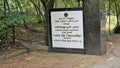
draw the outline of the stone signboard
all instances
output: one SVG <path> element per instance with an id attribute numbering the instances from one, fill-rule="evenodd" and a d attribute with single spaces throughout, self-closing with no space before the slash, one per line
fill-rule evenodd
<path id="1" fill-rule="evenodd" d="M 55 51 L 60 49 L 64 49 L 65 51 L 69 49 L 69 52 L 71 52 L 71 50 L 77 50 L 75 49 L 79 50 L 84 49 L 84 33 L 83 18 L 83 10 L 81 9 L 75 8 L 77 9 L 51 9 L 50 12 L 50 38 L 51 36 L 50 40 L 51 44 L 50 43 L 50 47 L 51 45 L 50 50 Z"/>
<path id="2" fill-rule="evenodd" d="M 104 10 L 104 1 L 102 0 L 83 0 L 83 9 L 73 8 L 67 8 L 59 9 L 61 8 L 54 9 L 50 9 L 49 14 L 49 23 L 50 21 L 49 28 L 49 51 L 56 52 L 62 52 L 83 53 L 93 55 L 102 55 L 106 53 L 105 37 L 105 33 L 106 31 L 104 19 L 102 17 Z"/>

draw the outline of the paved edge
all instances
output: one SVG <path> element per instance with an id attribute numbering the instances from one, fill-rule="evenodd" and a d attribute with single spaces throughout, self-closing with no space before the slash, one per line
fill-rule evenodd
<path id="1" fill-rule="evenodd" d="M 26 50 L 19 50 L 11 53 L 7 55 L 0 56 L 0 61 L 4 60 L 15 57 L 19 55 L 24 54 L 28 52 L 27 48 Z"/>

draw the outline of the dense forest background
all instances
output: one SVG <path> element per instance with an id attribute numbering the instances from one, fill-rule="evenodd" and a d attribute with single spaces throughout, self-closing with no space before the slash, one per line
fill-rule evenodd
<path id="1" fill-rule="evenodd" d="M 41 32 L 47 32 L 47 27 L 49 22 L 48 21 L 48 13 L 49 9 L 54 8 L 84 8 L 83 4 L 83 0 L 0 0 L 0 45 L 4 44 L 2 43 L 6 43 L 10 42 L 14 44 L 16 41 L 15 36 L 16 38 L 16 36 L 17 27 L 25 27 L 23 28 L 27 29 L 34 31 Z M 106 30 L 108 34 L 113 33 L 120 33 L 120 3 L 119 5 L 120 1 L 120 0 L 104 0 L 104 11 L 103 13 L 105 14 L 106 24 L 106 28 L 107 26 Z M 34 27 L 36 28 L 33 28 L 33 26 L 30 26 L 30 24 L 35 26 Z M 34 25 L 35 23 L 37 25 Z M 46 34 L 48 33 L 44 33 Z"/>

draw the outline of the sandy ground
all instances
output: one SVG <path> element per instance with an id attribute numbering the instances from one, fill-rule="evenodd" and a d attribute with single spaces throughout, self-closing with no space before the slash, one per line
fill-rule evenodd
<path id="1" fill-rule="evenodd" d="M 9 60 L 1 61 L 0 64 L 0 68 L 120 68 L 120 55 L 119 51 L 120 53 L 120 48 L 119 44 L 120 40 L 120 35 L 114 35 L 111 37 L 113 37 L 112 41 L 108 41 L 106 42 L 107 48 L 107 53 L 105 55 L 99 56 L 92 55 L 78 54 L 73 54 L 61 53 L 57 53 L 49 52 L 47 51 L 47 47 L 45 47 L 40 51 L 34 51 L 27 53 L 23 55 L 18 56 L 13 58 L 7 59 Z"/>

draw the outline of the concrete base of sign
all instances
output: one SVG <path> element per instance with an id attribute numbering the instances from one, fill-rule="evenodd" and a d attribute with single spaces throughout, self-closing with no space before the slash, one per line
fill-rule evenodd
<path id="1" fill-rule="evenodd" d="M 63 48 L 49 48 L 49 52 L 54 52 L 67 53 L 75 53 L 79 54 L 77 53 L 85 54 L 85 50 L 80 49 L 82 50 L 78 49 L 73 49 L 67 48 L 69 49 Z"/>

